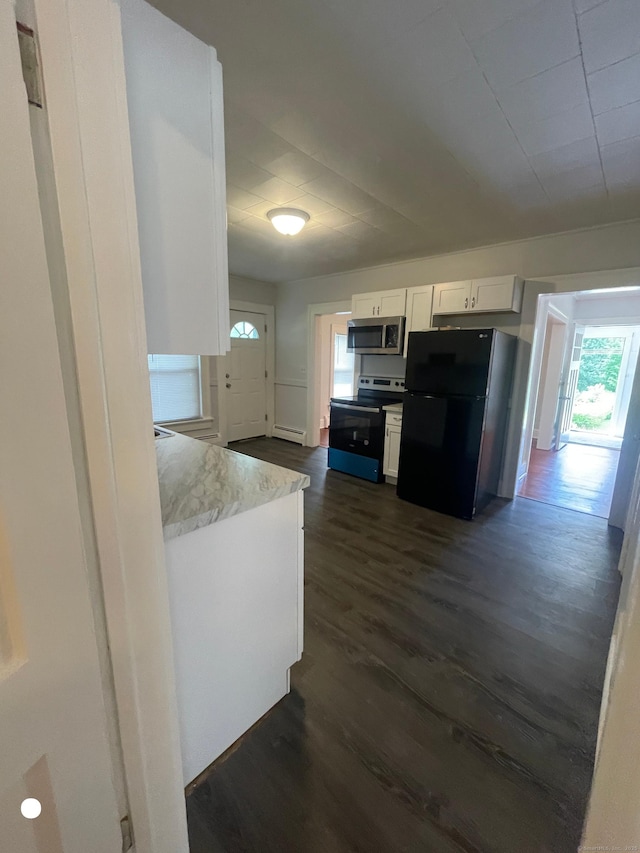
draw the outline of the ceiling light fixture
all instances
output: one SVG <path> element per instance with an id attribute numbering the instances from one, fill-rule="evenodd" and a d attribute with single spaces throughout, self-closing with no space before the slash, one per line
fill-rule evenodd
<path id="1" fill-rule="evenodd" d="M 267 217 L 278 232 L 287 236 L 293 236 L 298 234 L 309 219 L 309 214 L 301 210 L 293 208 L 277 208 L 267 212 Z"/>

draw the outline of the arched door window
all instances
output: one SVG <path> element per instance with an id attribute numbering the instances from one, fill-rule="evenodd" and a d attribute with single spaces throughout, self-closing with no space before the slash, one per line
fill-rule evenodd
<path id="1" fill-rule="evenodd" d="M 256 328 L 249 321 L 239 321 L 231 328 L 230 337 L 235 338 L 250 339 L 255 340 L 259 339 L 259 334 Z"/>

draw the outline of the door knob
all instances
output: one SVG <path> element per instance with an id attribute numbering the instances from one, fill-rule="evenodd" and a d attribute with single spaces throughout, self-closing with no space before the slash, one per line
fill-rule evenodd
<path id="1" fill-rule="evenodd" d="M 228 373 L 226 373 L 225 376 L 226 379 L 229 379 L 230 378 L 230 374 Z"/>
<path id="2" fill-rule="evenodd" d="M 231 388 L 231 383 L 226 383 L 226 388 Z"/>

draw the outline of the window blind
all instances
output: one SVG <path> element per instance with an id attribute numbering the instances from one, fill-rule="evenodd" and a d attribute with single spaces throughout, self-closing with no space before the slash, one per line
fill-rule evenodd
<path id="1" fill-rule="evenodd" d="M 176 421 L 201 417 L 201 388 L 199 356 L 185 355 L 157 355 L 148 355 L 153 415 L 154 422 Z"/>

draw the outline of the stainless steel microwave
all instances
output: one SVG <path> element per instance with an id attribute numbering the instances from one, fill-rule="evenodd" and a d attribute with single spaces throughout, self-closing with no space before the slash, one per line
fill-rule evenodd
<path id="1" fill-rule="evenodd" d="M 372 317 L 372 318 L 352 319 L 348 321 L 347 351 L 358 354 L 403 354 L 405 317 Z"/>

